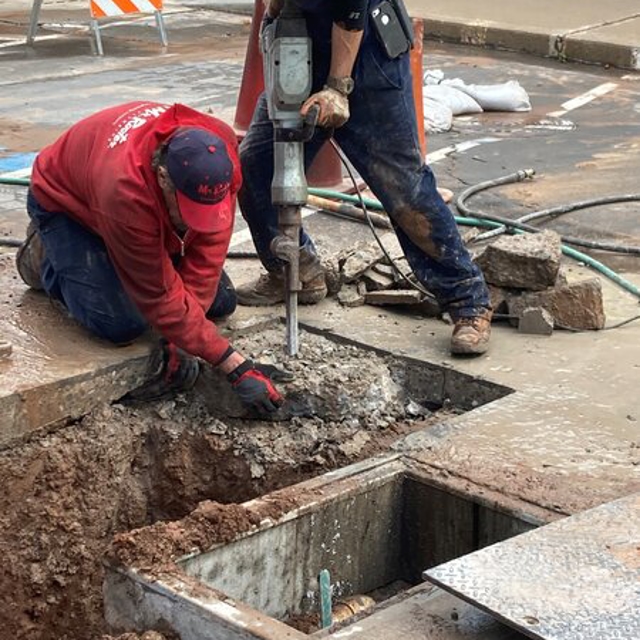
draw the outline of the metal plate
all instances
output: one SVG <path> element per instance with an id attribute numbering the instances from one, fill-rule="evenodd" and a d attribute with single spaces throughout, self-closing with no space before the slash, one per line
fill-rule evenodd
<path id="1" fill-rule="evenodd" d="M 497 617 L 533 638 L 547 640 L 640 640 L 640 493 L 562 520 L 491 546 L 424 572 L 423 577 Z"/>

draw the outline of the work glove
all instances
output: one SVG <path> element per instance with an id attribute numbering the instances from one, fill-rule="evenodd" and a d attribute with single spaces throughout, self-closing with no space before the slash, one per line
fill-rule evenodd
<path id="1" fill-rule="evenodd" d="M 348 96 L 332 88 L 325 86 L 324 89 L 310 96 L 302 106 L 300 112 L 304 118 L 313 105 L 317 105 L 319 109 L 318 121 L 318 125 L 325 128 L 339 128 L 347 122 L 350 116 Z"/>
<path id="2" fill-rule="evenodd" d="M 261 414 L 274 413 L 284 402 L 284 398 L 273 385 L 272 380 L 288 381 L 292 379 L 293 375 L 269 365 L 255 365 L 251 360 L 246 360 L 227 376 L 233 389 L 243 404 L 248 407 L 254 409 Z"/>
<path id="3" fill-rule="evenodd" d="M 159 399 L 171 393 L 187 391 L 195 385 L 200 371 L 200 366 L 197 358 L 189 354 L 163 339 L 151 355 L 148 370 L 148 380 L 141 386 L 127 394 L 124 399 L 148 401 Z"/>

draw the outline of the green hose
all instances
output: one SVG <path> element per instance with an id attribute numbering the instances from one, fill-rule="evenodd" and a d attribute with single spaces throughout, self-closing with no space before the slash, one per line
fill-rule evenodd
<path id="1" fill-rule="evenodd" d="M 599 261 L 584 253 L 562 244 L 562 253 L 571 258 L 586 264 L 631 294 L 640 300 L 640 288 L 633 284 Z M 331 198 L 358 204 L 360 203 L 359 197 L 330 190 L 310 188 L 309 193 L 318 197 Z M 491 229 L 501 227 L 502 224 L 477 218 L 454 216 L 456 223 L 464 226 L 483 227 Z M 385 209 L 378 200 L 364 199 L 365 205 L 373 210 L 382 211 Z M 523 230 L 516 230 L 517 233 L 527 233 Z"/>
<path id="2" fill-rule="evenodd" d="M 4 177 L 0 177 L 0 184 L 3 184 L 15 186 L 21 186 L 30 187 L 30 178 L 18 178 Z"/>
<path id="3" fill-rule="evenodd" d="M 584 253 L 562 244 L 562 252 L 569 257 L 586 264 L 606 277 L 636 297 L 640 300 L 640 289 L 636 286 L 599 261 Z M 310 188 L 308 193 L 320 197 L 336 199 L 352 203 L 360 204 L 359 197 L 331 190 Z M 482 227 L 493 229 L 502 226 L 501 224 L 475 218 L 454 216 L 457 224 L 465 226 Z M 4 184 L 29 187 L 30 182 L 28 178 L 0 178 L 0 184 Z M 384 207 L 376 200 L 364 198 L 365 205 L 373 210 L 384 211 Z M 524 234 L 525 231 L 518 231 Z"/>

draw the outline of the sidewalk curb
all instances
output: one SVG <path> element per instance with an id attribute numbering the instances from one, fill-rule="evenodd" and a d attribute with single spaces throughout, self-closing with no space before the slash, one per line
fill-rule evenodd
<path id="1" fill-rule="evenodd" d="M 471 23 L 454 20 L 437 20 L 426 18 L 423 20 L 425 29 L 425 40 L 434 40 L 481 47 L 489 47 L 502 50 L 515 51 L 559 60 L 606 66 L 613 66 L 625 69 L 640 70 L 640 41 L 638 46 L 623 45 L 592 40 L 585 34 L 578 35 L 545 33 L 503 28 L 494 24 Z"/>

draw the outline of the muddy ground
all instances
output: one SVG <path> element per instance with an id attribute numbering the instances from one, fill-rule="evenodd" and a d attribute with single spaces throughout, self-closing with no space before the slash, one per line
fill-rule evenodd
<path id="1" fill-rule="evenodd" d="M 121 403 L 99 407 L 76 423 L 0 452 L 0 550 L 5 561 L 0 577 L 0 623 L 4 637 L 33 640 L 72 640 L 97 639 L 107 632 L 103 622 L 101 587 L 103 554 L 114 535 L 157 522 L 182 518 L 204 500 L 235 504 L 386 450 L 403 434 L 439 421 L 453 409 L 430 412 L 419 403 L 425 399 L 407 396 L 398 362 L 317 336 L 305 335 L 303 357 L 292 363 L 279 356 L 284 330 L 279 326 L 257 335 L 239 339 L 235 344 L 260 361 L 286 366 L 296 374 L 296 380 L 288 385 L 287 396 L 296 400 L 297 413 L 315 413 L 315 417 L 293 417 L 281 414 L 274 423 L 246 417 L 218 375 L 205 370 L 193 392 L 153 403 Z"/>

